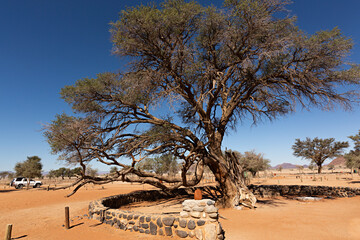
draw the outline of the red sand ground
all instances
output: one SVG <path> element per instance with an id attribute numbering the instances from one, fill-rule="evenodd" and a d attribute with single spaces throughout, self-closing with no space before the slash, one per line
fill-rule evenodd
<path id="1" fill-rule="evenodd" d="M 5 236 L 6 224 L 13 224 L 13 239 L 66 240 L 78 239 L 95 240 L 104 239 L 108 240 L 151 239 L 172 239 L 171 238 L 147 235 L 119 230 L 93 220 L 81 217 L 86 214 L 89 201 L 104 197 L 143 189 L 143 186 L 126 184 L 107 184 L 104 189 L 98 186 L 82 189 L 72 197 L 68 198 L 63 197 L 71 191 L 67 190 L 51 191 L 35 189 L 21 190 L 0 186 L 0 237 Z M 234 240 L 247 239 L 251 240 L 268 239 L 280 240 L 285 239 L 347 239 L 351 240 L 360 239 L 360 197 L 329 200 L 324 200 L 317 202 L 303 202 L 282 198 L 260 201 L 256 210 L 242 210 L 220 209 L 221 222 L 226 232 L 226 239 Z M 64 220 L 64 206 L 70 206 L 71 229 L 67 230 L 63 228 Z M 348 185 L 348 180 L 340 178 L 336 184 L 336 179 L 331 181 L 331 185 L 346 185 L 357 188 L 360 182 L 353 179 L 353 184 Z M 316 185 L 320 182 L 303 181 L 307 184 Z M 277 179 L 267 180 L 268 184 L 276 183 Z M 286 184 L 286 177 L 280 179 L 282 184 Z M 290 177 L 289 181 L 292 185 L 294 180 Z M 159 208 L 153 205 L 149 208 Z M 152 212 L 148 208 L 146 212 Z"/>

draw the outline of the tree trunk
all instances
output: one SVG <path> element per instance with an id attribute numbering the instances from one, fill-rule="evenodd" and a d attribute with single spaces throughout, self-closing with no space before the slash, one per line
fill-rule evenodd
<path id="1" fill-rule="evenodd" d="M 226 152 L 226 159 L 225 161 L 224 156 L 218 157 L 224 161 L 211 163 L 210 168 L 214 174 L 216 179 L 220 186 L 223 196 L 219 203 L 226 208 L 234 208 L 242 205 L 250 208 L 254 208 L 257 200 L 253 193 L 246 187 L 243 175 L 242 169 L 235 155 L 231 153 Z"/>
<path id="2" fill-rule="evenodd" d="M 320 165 L 318 165 L 318 174 L 320 174 L 322 170 L 322 166 Z"/>

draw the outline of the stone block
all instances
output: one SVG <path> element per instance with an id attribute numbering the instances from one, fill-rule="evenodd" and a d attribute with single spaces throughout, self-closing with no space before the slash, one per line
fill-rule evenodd
<path id="1" fill-rule="evenodd" d="M 216 224 L 208 224 L 204 226 L 204 239 L 207 240 L 216 240 L 217 237 Z"/>
<path id="2" fill-rule="evenodd" d="M 166 236 L 172 236 L 172 228 L 170 227 L 165 227 L 165 232 Z"/>
<path id="3" fill-rule="evenodd" d="M 197 223 L 198 226 L 203 226 L 205 223 L 205 221 L 203 220 L 198 220 Z"/>
<path id="4" fill-rule="evenodd" d="M 187 222 L 188 221 L 184 219 L 180 219 L 179 222 L 179 226 L 183 228 L 186 228 Z"/>
<path id="5" fill-rule="evenodd" d="M 189 213 L 184 211 L 180 212 L 180 217 L 183 218 L 188 218 L 189 217 Z"/>
<path id="6" fill-rule="evenodd" d="M 188 225 L 188 229 L 192 230 L 196 228 L 196 225 L 194 221 L 193 220 L 189 220 L 188 224 L 186 225 Z"/>
<path id="7" fill-rule="evenodd" d="M 151 222 L 150 223 L 150 231 L 151 235 L 156 235 L 157 233 L 157 225 L 155 223 Z"/>
<path id="8" fill-rule="evenodd" d="M 149 228 L 149 224 L 145 223 L 144 223 L 140 225 L 142 226 L 141 227 L 145 229 Z"/>
<path id="9" fill-rule="evenodd" d="M 201 213 L 199 212 L 190 212 L 190 216 L 196 218 L 200 218 L 201 217 Z"/>
<path id="10" fill-rule="evenodd" d="M 160 228 L 163 227 L 163 224 L 160 217 L 159 217 L 156 222 L 157 224 Z"/>
<path id="11" fill-rule="evenodd" d="M 168 226 L 172 226 L 175 220 L 175 218 L 173 217 L 164 217 L 162 220 L 162 221 L 164 224 L 164 225 Z"/>
<path id="12" fill-rule="evenodd" d="M 179 236 L 181 238 L 185 238 L 189 235 L 188 234 L 186 231 L 180 230 L 176 230 L 175 232 L 177 236 Z"/>
<path id="13" fill-rule="evenodd" d="M 211 205 L 206 207 L 205 206 L 204 211 L 207 213 L 217 213 L 218 211 L 218 210 L 215 206 Z"/>

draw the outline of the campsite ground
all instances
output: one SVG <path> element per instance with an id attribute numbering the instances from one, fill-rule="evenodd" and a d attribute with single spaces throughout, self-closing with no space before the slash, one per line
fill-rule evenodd
<path id="1" fill-rule="evenodd" d="M 41 189 L 17 190 L 4 185 L 0 185 L 0 236 L 4 236 L 7 223 L 13 225 L 12 239 L 36 239 L 65 240 L 78 239 L 95 240 L 104 239 L 108 240 L 151 239 L 169 239 L 169 238 L 128 232 L 116 229 L 104 224 L 83 217 L 87 212 L 88 203 L 93 200 L 108 196 L 144 189 L 142 185 L 122 183 L 115 183 L 102 186 L 89 186 L 80 190 L 73 196 L 69 198 L 65 197 L 71 190 L 46 191 L 45 187 Z M 220 220 L 225 231 L 226 239 L 234 240 L 243 239 L 328 239 L 360 239 L 360 196 L 350 198 L 327 199 L 316 202 L 304 202 L 280 197 L 275 199 L 260 199 L 255 210 L 245 210 L 223 209 L 219 211 L 221 217 Z M 360 187 L 360 176 L 348 174 L 323 174 L 314 181 L 314 175 L 308 174 L 302 175 L 302 179 L 296 178 L 296 171 L 283 171 L 267 177 L 253 179 L 252 182 L 256 184 L 293 184 L 318 185 Z M 67 230 L 63 228 L 64 220 L 64 206 L 70 206 L 71 229 Z M 161 209 L 158 205 L 151 204 L 145 208 L 146 203 L 142 208 L 149 212 Z M 171 206 L 167 207 L 173 207 L 176 211 L 176 206 Z"/>

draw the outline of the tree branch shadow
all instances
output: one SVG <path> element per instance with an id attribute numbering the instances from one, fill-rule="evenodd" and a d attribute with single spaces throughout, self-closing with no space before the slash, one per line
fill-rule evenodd
<path id="1" fill-rule="evenodd" d="M 22 236 L 11 238 L 12 240 L 24 238 L 28 236 L 29 235 L 22 235 Z"/>

